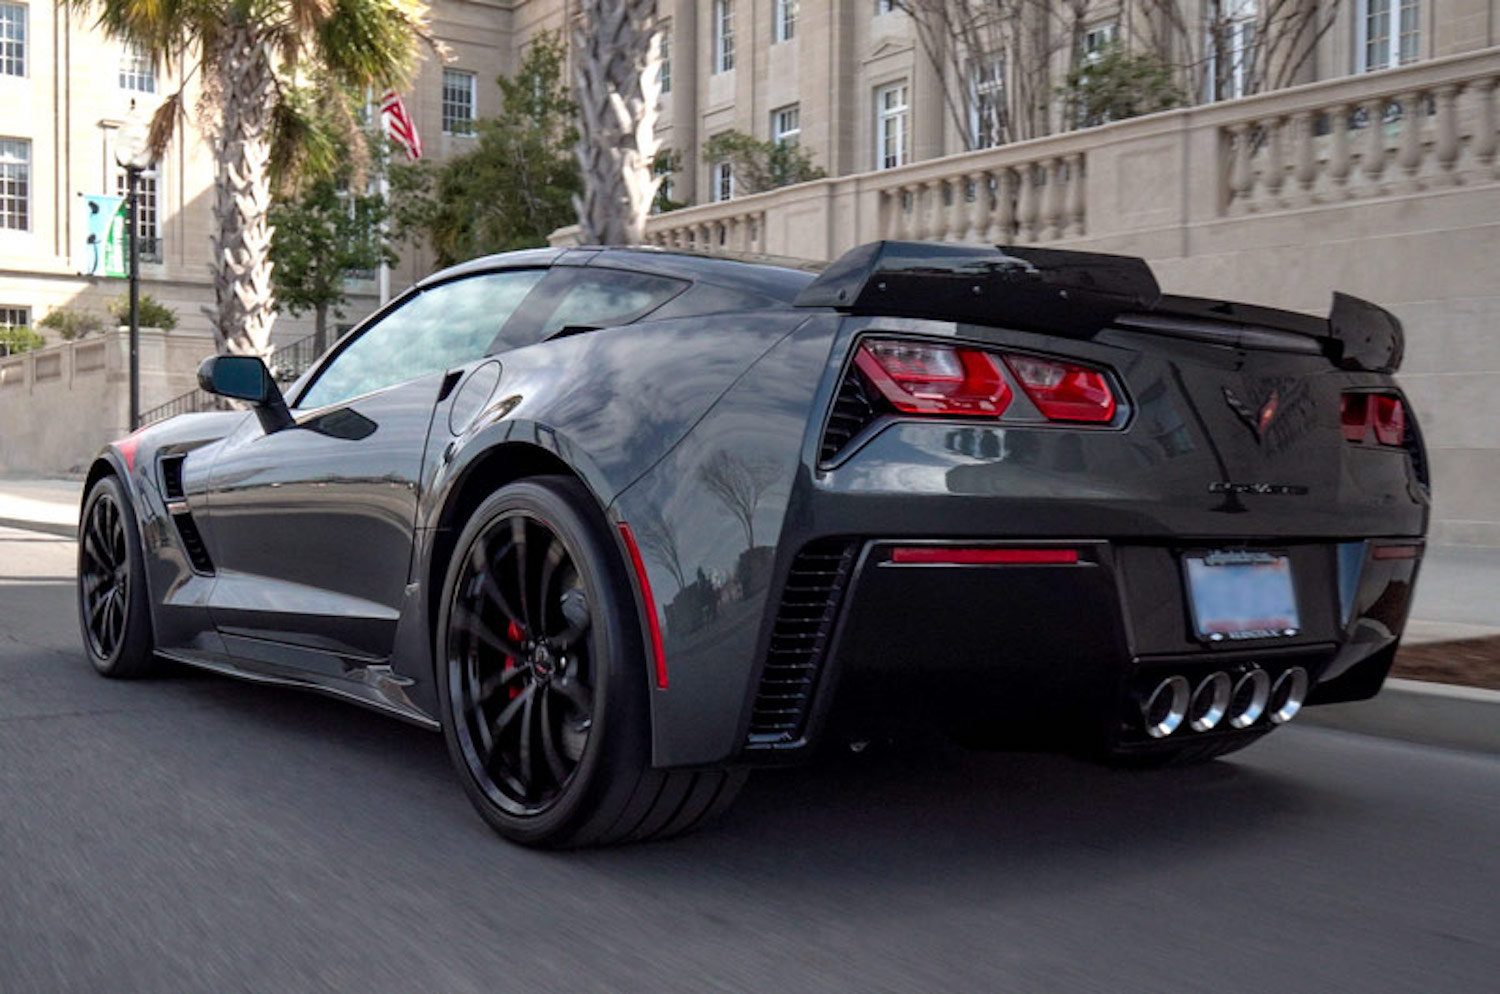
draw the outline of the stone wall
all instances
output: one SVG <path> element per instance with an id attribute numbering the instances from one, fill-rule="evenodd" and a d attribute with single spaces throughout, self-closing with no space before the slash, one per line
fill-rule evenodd
<path id="1" fill-rule="evenodd" d="M 0 359 L 0 474 L 51 475 L 82 471 L 106 442 L 128 433 L 129 381 L 128 333 L 123 327 L 96 336 Z M 215 349 L 209 333 L 141 329 L 139 344 L 141 379 L 140 402 L 144 411 L 195 388 L 197 365 Z"/>

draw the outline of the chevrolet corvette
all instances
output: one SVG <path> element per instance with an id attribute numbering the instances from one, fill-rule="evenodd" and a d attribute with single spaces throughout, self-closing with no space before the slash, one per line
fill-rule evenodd
<path id="1" fill-rule="evenodd" d="M 1394 378 L 1404 347 L 1400 322 L 1376 305 L 1336 293 L 1327 317 L 1164 293 L 1142 259 L 1036 248 L 881 242 L 858 247 L 826 267 L 653 249 L 537 249 L 474 260 L 423 280 L 343 337 L 284 393 L 258 356 L 211 356 L 199 370 L 201 386 L 237 408 L 176 416 L 108 445 L 89 470 L 80 520 L 78 604 L 85 651 L 102 675 L 133 678 L 174 663 L 337 695 L 442 733 L 464 790 L 481 816 L 509 840 L 553 848 L 671 837 L 723 811 L 753 767 L 800 761 L 820 746 L 937 728 L 975 747 L 1063 749 L 1127 767 L 1204 761 L 1247 746 L 1309 707 L 1378 693 L 1402 635 L 1429 520 L 1429 473 L 1416 420 Z"/>

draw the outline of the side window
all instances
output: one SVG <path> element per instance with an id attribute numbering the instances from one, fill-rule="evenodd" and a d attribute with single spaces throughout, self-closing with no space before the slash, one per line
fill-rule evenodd
<path id="1" fill-rule="evenodd" d="M 553 270 L 554 278 L 560 281 L 549 298 L 557 301 L 537 331 L 527 336 L 532 341 L 544 339 L 568 326 L 603 327 L 628 323 L 650 313 L 687 287 L 684 281 L 638 273 L 605 269 L 557 269 Z M 516 347 L 526 342 L 506 343 L 504 347 Z"/>
<path id="2" fill-rule="evenodd" d="M 547 271 L 535 269 L 481 274 L 436 286 L 415 296 L 363 332 L 339 352 L 300 397 L 298 408 L 322 407 L 463 364 L 483 356 L 499 330 Z"/>

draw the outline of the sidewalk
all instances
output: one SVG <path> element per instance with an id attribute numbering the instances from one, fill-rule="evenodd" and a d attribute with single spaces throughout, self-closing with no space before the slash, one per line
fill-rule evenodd
<path id="1" fill-rule="evenodd" d="M 81 502 L 82 480 L 45 479 L 23 480 L 0 480 L 0 527 L 13 527 L 71 537 L 76 536 Z"/>

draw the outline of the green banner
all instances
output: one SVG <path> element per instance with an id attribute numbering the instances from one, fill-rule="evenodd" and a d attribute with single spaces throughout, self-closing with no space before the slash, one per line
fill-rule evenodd
<path id="1" fill-rule="evenodd" d="M 128 247 L 125 199 L 117 196 L 85 195 L 87 229 L 84 242 L 80 248 L 76 266 L 82 275 L 111 278 L 126 278 L 128 274 Z"/>

